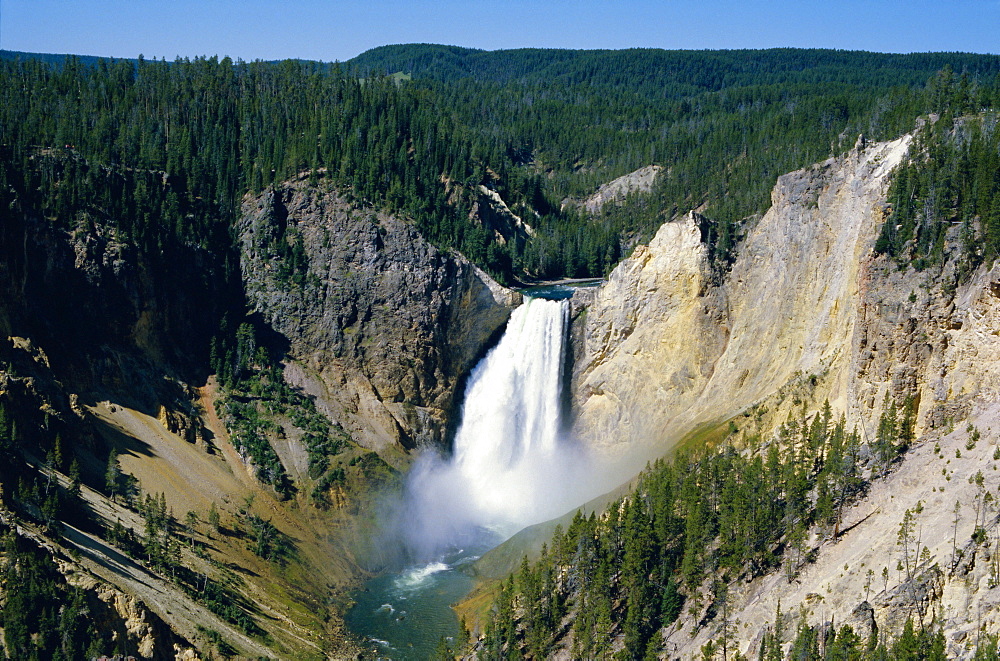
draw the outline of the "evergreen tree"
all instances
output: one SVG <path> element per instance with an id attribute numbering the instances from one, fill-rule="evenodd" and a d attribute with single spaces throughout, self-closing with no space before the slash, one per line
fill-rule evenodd
<path id="1" fill-rule="evenodd" d="M 122 494 L 122 475 L 117 452 L 113 447 L 108 458 L 105 473 L 105 480 L 106 488 L 111 499 L 114 501 L 116 497 Z"/>

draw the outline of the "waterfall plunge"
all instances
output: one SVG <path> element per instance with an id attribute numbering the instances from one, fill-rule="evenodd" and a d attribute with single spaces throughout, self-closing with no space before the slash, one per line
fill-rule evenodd
<path id="1" fill-rule="evenodd" d="M 561 438 L 561 408 L 569 306 L 567 302 L 528 298 L 512 315 L 503 338 L 472 371 L 465 392 L 461 423 L 455 437 L 453 456 L 449 459 L 428 455 L 419 460 L 409 475 L 407 519 L 404 523 L 413 552 L 426 556 L 488 530 L 503 539 L 522 527 L 558 516 L 580 503 L 586 484 L 583 457 L 574 445 Z"/>
<path id="2" fill-rule="evenodd" d="M 485 518 L 518 522 L 532 519 L 537 508 L 538 465 L 550 464 L 557 450 L 561 419 L 562 374 L 565 355 L 564 341 L 568 316 L 568 302 L 529 299 L 515 311 L 500 342 L 475 369 L 470 379 L 462 412 L 462 422 L 455 438 L 454 469 L 468 486 L 473 507 Z"/>

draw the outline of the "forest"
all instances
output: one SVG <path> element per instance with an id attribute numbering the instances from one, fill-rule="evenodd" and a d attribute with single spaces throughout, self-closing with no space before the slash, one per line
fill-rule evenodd
<path id="1" fill-rule="evenodd" d="M 573 659 L 656 659 L 667 650 L 660 632 L 686 611 L 717 634 L 701 650 L 703 659 L 742 658 L 729 639 L 739 632 L 727 606 L 729 590 L 735 585 L 779 569 L 790 584 L 815 553 L 814 545 L 841 535 L 841 511 L 866 493 L 872 481 L 889 472 L 914 440 L 912 400 L 898 407 L 888 400 L 873 437 L 865 441 L 857 429 L 848 430 L 843 417 L 835 421 L 828 404 L 816 414 L 786 421 L 769 441 L 752 436 L 735 445 L 737 429 L 719 447 L 680 453 L 649 466 L 633 491 L 600 514 L 576 515 L 567 529 L 558 528 L 535 562 L 524 559 L 519 570 L 499 585 L 476 654 L 483 659 L 543 659 L 564 645 Z M 765 628 L 760 648 L 760 659 L 945 659 L 945 640 L 933 624 L 908 622 L 897 638 L 877 634 L 865 639 L 848 624 L 827 628 L 810 625 L 795 613 L 782 613 L 779 605 L 773 623 Z M 867 572 L 869 590 L 893 574 L 912 580 L 928 560 L 922 556 L 916 529 L 921 512 L 920 507 L 907 511 L 898 531 L 899 563 Z M 986 637 L 975 651 L 975 659 L 997 659 L 997 637 Z M 968 443 L 975 445 L 980 432 L 970 426 Z M 994 542 L 984 533 L 974 543 L 987 546 Z M 791 642 L 788 658 L 782 648 Z M 572 611 L 569 627 L 563 618 Z"/>
<path id="2" fill-rule="evenodd" d="M 306 171 L 342 189 L 358 201 L 405 215 L 436 245 L 458 250 L 503 281 L 606 274 L 634 243 L 648 237 L 662 223 L 694 207 L 711 221 L 703 230 L 717 265 L 724 269 L 746 224 L 766 209 L 775 176 L 849 149 L 861 132 L 869 139 L 893 138 L 913 128 L 916 118 L 948 102 L 956 113 L 994 107 L 1000 94 L 1000 57 L 956 54 L 890 55 L 817 50 L 727 51 L 503 51 L 488 53 L 430 46 L 380 48 L 341 65 L 296 61 L 246 63 L 214 58 L 173 61 L 38 59 L 9 55 L 0 61 L 0 88 L 9 91 L 0 110 L 0 176 L 4 195 L 38 208 L 58 226 L 69 229 L 89 218 L 111 225 L 136 244 L 157 247 L 175 240 L 221 252 L 233 249 L 229 230 L 241 196 Z M 563 201 L 585 197 L 600 184 L 650 163 L 666 167 L 651 194 L 610 206 L 595 219 Z M 478 185 L 494 190 L 537 231 L 529 242 L 504 242 L 468 217 Z"/>
<path id="3" fill-rule="evenodd" d="M 889 194 L 890 212 L 875 247 L 876 251 L 890 255 L 902 269 L 910 265 L 919 270 L 944 263 L 946 242 L 956 238 L 961 250 L 956 281 L 965 281 L 979 265 L 992 263 L 1000 253 L 1000 131 L 996 130 L 997 114 L 985 111 L 997 107 L 984 104 L 976 97 L 968 80 L 956 78 L 950 70 L 943 70 L 932 79 L 929 90 L 935 114 L 919 128 L 909 160 L 895 174 Z"/>

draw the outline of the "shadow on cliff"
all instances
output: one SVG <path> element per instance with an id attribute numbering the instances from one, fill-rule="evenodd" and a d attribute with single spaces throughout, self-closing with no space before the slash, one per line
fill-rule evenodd
<path id="1" fill-rule="evenodd" d="M 500 341 L 506 331 L 507 325 L 505 322 L 493 332 L 470 364 L 470 368 L 459 376 L 454 390 L 455 394 L 448 416 L 445 431 L 445 447 L 441 449 L 446 456 L 451 456 L 454 449 L 454 439 L 462 421 L 462 415 L 466 392 L 469 380 L 476 367 Z"/>
<path id="2" fill-rule="evenodd" d="M 46 219 L 25 203 L 19 205 L 0 226 L 0 330 L 7 335 L 28 338 L 45 352 L 48 366 L 68 391 L 81 394 L 90 402 L 107 399 L 155 416 L 158 402 L 173 400 L 176 388 L 170 382 L 203 383 L 209 373 L 209 339 L 217 333 L 222 312 L 242 300 L 239 284 L 230 274 L 232 255 L 220 254 L 169 236 L 153 242 L 120 237 L 122 233 L 93 220 L 79 221 L 72 231 L 64 231 L 57 221 Z"/>

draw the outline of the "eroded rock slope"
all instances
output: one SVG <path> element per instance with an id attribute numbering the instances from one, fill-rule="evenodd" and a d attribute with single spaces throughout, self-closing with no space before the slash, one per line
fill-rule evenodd
<path id="1" fill-rule="evenodd" d="M 397 442 L 407 447 L 443 444 L 448 410 L 453 406 L 460 378 L 470 370 L 492 337 L 505 323 L 520 296 L 502 287 L 463 257 L 433 248 L 404 220 L 350 203 L 333 192 L 316 189 L 300 179 L 245 200 L 239 230 L 242 247 L 244 279 L 249 305 L 290 342 L 290 352 L 305 368 L 290 375 L 327 402 L 334 416 L 364 445 L 380 451 Z M 282 275 L 280 259 L 283 243 L 300 246 L 305 260 L 299 274 Z"/>
<path id="2" fill-rule="evenodd" d="M 663 455 L 683 439 L 765 438 L 789 417 L 817 412 L 825 401 L 869 442 L 873 437 L 886 401 L 898 406 L 910 403 L 915 411 L 916 441 L 889 474 L 874 477 L 867 492 L 844 516 L 837 535 L 812 534 L 810 562 L 730 587 L 729 638 L 746 657 L 757 656 L 763 631 L 772 626 L 779 603 L 789 632 L 801 616 L 812 626 L 850 624 L 864 636 L 873 631 L 889 642 L 900 633 L 906 618 L 942 626 L 950 657 L 971 657 L 978 631 L 996 632 L 1000 599 L 1000 556 L 995 549 L 999 523 L 984 494 L 998 484 L 1000 422 L 1000 269 L 982 268 L 966 281 L 956 279 L 958 228 L 949 237 L 942 263 L 920 271 L 876 253 L 873 248 L 887 211 L 885 198 L 892 170 L 906 154 L 909 137 L 856 149 L 844 156 L 780 177 L 772 194 L 773 206 L 747 233 L 734 266 L 720 285 L 712 285 L 695 215 L 662 227 L 649 246 L 638 248 L 590 299 L 577 299 L 577 365 L 574 376 L 577 433 L 609 456 L 646 457 Z M 723 636 L 721 618 L 705 618 L 685 616 L 663 632 L 670 657 L 694 658 L 706 642 Z M 913 572 L 897 571 L 903 552 L 898 533 L 905 515 L 913 517 L 920 560 Z M 978 442 L 971 441 L 973 427 L 982 433 Z"/>
<path id="3" fill-rule="evenodd" d="M 662 227 L 648 247 L 640 247 L 618 266 L 587 308 L 574 381 L 578 433 L 593 444 L 629 452 L 635 443 L 651 444 L 650 451 L 659 453 L 699 427 L 720 423 L 765 400 L 797 378 L 826 374 L 830 399 L 844 408 L 854 408 L 856 384 L 849 376 L 852 340 L 863 313 L 861 275 L 882 221 L 882 204 L 890 172 L 906 151 L 908 137 L 851 153 L 781 177 L 772 194 L 773 206 L 747 235 L 734 266 L 721 286 L 712 286 L 707 257 L 694 215 Z"/>

